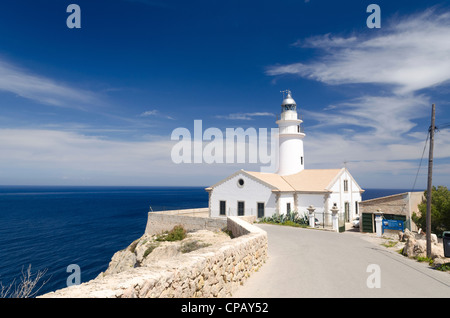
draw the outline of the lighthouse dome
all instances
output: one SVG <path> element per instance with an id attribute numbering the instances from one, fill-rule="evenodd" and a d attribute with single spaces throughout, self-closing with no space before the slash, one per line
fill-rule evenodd
<path id="1" fill-rule="evenodd" d="M 288 110 L 296 110 L 296 106 L 297 106 L 295 101 L 292 97 L 290 89 L 282 92 L 287 94 L 284 97 L 281 105 L 283 111 Z"/>

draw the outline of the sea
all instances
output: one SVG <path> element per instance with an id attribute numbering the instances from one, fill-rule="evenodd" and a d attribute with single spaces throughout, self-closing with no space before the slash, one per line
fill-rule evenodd
<path id="1" fill-rule="evenodd" d="M 0 282 L 5 287 L 20 282 L 22 275 L 31 265 L 31 273 L 46 272 L 38 284 L 39 290 L 36 296 L 66 287 L 69 276 L 74 273 L 72 264 L 79 266 L 81 283 L 93 279 L 106 269 L 114 253 L 125 248 L 136 239 L 143 235 L 149 211 L 156 211 L 208 207 L 208 194 L 203 187 L 139 187 L 107 186 L 0 186 Z M 410 191 L 403 189 L 367 189 L 363 194 L 363 200 Z"/>

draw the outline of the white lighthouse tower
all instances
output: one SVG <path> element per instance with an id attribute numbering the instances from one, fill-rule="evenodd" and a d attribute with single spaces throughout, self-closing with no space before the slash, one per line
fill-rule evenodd
<path id="1" fill-rule="evenodd" d="M 303 139 L 305 135 L 302 131 L 301 123 L 304 122 L 298 118 L 296 101 L 292 97 L 290 89 L 282 92 L 283 94 L 283 100 L 281 106 L 281 118 L 275 122 L 279 125 L 279 168 L 277 174 L 281 175 L 281 176 L 294 174 L 304 170 L 304 160 Z"/>

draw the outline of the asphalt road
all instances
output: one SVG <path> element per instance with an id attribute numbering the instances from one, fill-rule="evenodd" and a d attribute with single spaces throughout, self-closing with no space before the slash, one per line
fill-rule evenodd
<path id="1" fill-rule="evenodd" d="M 417 262 L 387 249 L 377 243 L 371 242 L 364 238 L 364 234 L 351 232 L 339 233 L 319 230 L 262 224 L 258 224 L 268 233 L 269 248 L 267 261 L 258 272 L 254 273 L 247 280 L 232 296 L 239 298 L 260 298 L 341 297 L 369 298 L 378 297 L 400 297 L 404 298 L 423 297 L 443 297 L 450 298 L 450 274 L 429 268 L 428 264 Z"/>

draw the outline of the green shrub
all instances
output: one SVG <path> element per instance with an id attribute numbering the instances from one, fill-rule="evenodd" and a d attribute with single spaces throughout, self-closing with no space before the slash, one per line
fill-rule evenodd
<path id="1" fill-rule="evenodd" d="M 298 213 L 299 212 L 295 211 L 293 212 L 289 212 L 285 215 L 286 214 L 275 214 L 270 217 L 267 217 L 261 218 L 259 222 L 262 223 L 277 224 L 281 225 L 298 226 L 303 227 L 308 226 L 308 218 L 306 214 L 304 214 L 302 218 Z"/>
<path id="2" fill-rule="evenodd" d="M 186 236 L 186 231 L 183 226 L 179 225 L 176 225 L 171 231 L 161 234 L 156 237 L 156 241 L 176 241 L 183 240 Z"/>
<path id="3" fill-rule="evenodd" d="M 435 268 L 438 270 L 443 271 L 450 271 L 450 263 L 445 263 L 441 265 Z"/>

